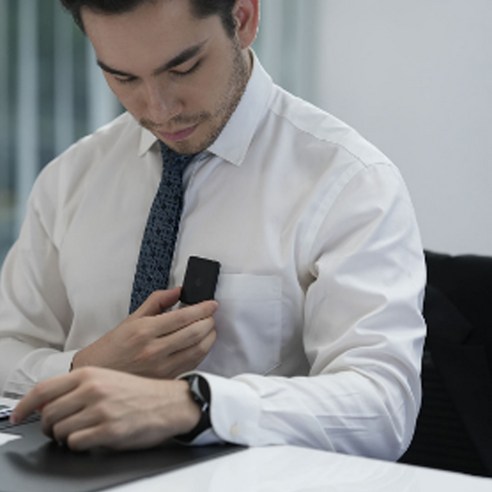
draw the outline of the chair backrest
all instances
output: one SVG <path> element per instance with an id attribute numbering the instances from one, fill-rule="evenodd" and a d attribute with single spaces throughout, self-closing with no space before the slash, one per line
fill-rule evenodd
<path id="1" fill-rule="evenodd" d="M 424 310 L 428 331 L 422 363 L 422 377 L 423 399 L 414 437 L 409 448 L 400 461 L 413 464 L 492 477 L 492 314 L 492 258 L 468 255 L 454 256 L 426 252 L 428 280 Z"/>
<path id="2" fill-rule="evenodd" d="M 407 451 L 401 458 L 400 462 L 422 466 L 485 476 L 490 475 L 482 461 L 474 444 L 467 431 L 462 418 L 459 413 L 439 372 L 434 365 L 430 352 L 425 349 L 422 367 L 422 386 L 423 396 L 421 409 L 417 421 L 414 437 Z"/>

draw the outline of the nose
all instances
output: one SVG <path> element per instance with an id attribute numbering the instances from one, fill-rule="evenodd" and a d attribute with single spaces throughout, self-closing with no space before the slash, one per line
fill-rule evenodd
<path id="1" fill-rule="evenodd" d="M 150 120 L 158 123 L 162 123 L 167 121 L 178 115 L 181 111 L 182 106 L 177 96 L 173 94 L 172 89 L 162 87 L 158 84 L 148 84 L 145 93 L 147 115 Z"/>

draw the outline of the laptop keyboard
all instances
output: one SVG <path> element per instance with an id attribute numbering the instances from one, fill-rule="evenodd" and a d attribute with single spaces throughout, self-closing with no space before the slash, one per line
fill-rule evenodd
<path id="1" fill-rule="evenodd" d="M 11 414 L 13 410 L 13 408 L 9 406 L 1 404 L 0 405 L 0 420 L 7 419 L 8 419 Z"/>

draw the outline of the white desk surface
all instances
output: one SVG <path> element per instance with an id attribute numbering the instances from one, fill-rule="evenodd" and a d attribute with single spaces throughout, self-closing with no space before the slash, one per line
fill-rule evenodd
<path id="1" fill-rule="evenodd" d="M 133 482 L 106 490 L 113 492 L 160 492 L 164 491 L 183 492 L 347 492 L 492 492 L 492 479 L 417 467 L 288 446 L 249 448 L 236 453 L 164 474 Z"/>
<path id="2" fill-rule="evenodd" d="M 492 479 L 405 465 L 290 446 L 271 447 L 243 449 L 235 453 L 170 472 L 107 489 L 108 492 L 160 492 L 164 491 L 181 492 L 492 492 Z M 0 403 L 15 403 L 4 398 L 0 398 Z"/>

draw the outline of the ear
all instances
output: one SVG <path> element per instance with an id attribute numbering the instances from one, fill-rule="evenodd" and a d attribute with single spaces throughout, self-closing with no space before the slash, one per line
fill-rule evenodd
<path id="1" fill-rule="evenodd" d="M 254 41 L 256 37 L 259 23 L 259 0 L 237 0 L 233 10 L 233 14 L 236 24 L 236 32 L 242 49 L 248 48 Z"/>

